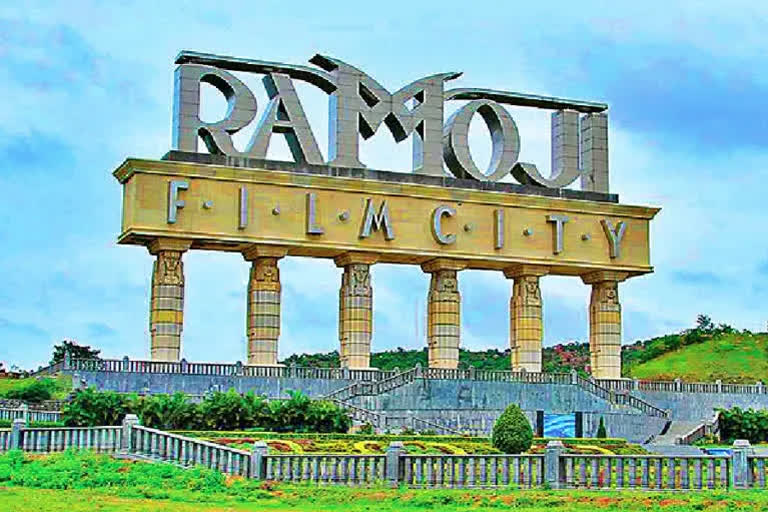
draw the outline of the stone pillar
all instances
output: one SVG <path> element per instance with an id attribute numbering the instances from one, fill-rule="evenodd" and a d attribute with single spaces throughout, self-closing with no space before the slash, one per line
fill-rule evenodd
<path id="1" fill-rule="evenodd" d="M 752 449 L 748 440 L 737 440 L 733 442 L 732 454 L 731 486 L 736 489 L 745 489 L 749 488 L 749 474 L 750 470 L 748 457 L 752 454 Z"/>
<path id="2" fill-rule="evenodd" d="M 539 282 L 539 278 L 549 272 L 547 267 L 531 265 L 519 265 L 504 270 L 505 276 L 514 280 L 512 296 L 510 300 L 510 334 L 511 366 L 513 371 L 519 371 L 523 369 L 529 372 L 542 372 L 542 343 L 543 335 L 542 302 Z"/>
<path id="3" fill-rule="evenodd" d="M 253 479 L 260 480 L 266 479 L 266 458 L 268 454 L 268 447 L 265 441 L 258 441 L 253 444 L 251 459 L 251 474 Z"/>
<path id="4" fill-rule="evenodd" d="M 458 286 L 457 272 L 465 267 L 464 263 L 447 259 L 439 258 L 422 264 L 422 271 L 432 274 L 428 298 L 427 325 L 428 347 L 428 367 L 433 368 L 445 368 L 454 369 L 458 367 L 460 336 L 460 311 L 461 301 Z"/>
<path id="5" fill-rule="evenodd" d="M 565 479 L 566 473 L 561 455 L 565 452 L 565 447 L 561 440 L 548 441 L 545 453 L 545 465 L 544 469 L 545 477 L 545 483 L 552 489 L 560 489 L 565 487 Z"/>
<path id="6" fill-rule="evenodd" d="M 11 432 L 10 437 L 10 450 L 22 449 L 23 445 L 23 431 L 28 425 L 26 419 L 13 419 Z"/>
<path id="7" fill-rule="evenodd" d="M 149 252 L 156 257 L 153 267 L 150 314 L 151 359 L 157 361 L 179 361 L 181 353 L 181 335 L 183 327 L 183 318 L 184 278 L 182 258 L 183 253 L 190 248 L 191 242 L 180 239 L 159 238 L 152 241 L 148 247 Z"/>
<path id="8" fill-rule="evenodd" d="M 370 353 L 373 328 L 372 321 L 372 289 L 370 275 L 370 266 L 378 259 L 373 255 L 350 253 L 346 253 L 334 259 L 337 266 L 343 268 L 342 280 L 339 295 L 339 318 L 340 364 L 342 368 L 351 368 L 364 369 L 370 367 Z"/>
<path id="9" fill-rule="evenodd" d="M 124 418 L 122 423 L 121 442 L 120 451 L 126 454 L 131 453 L 134 451 L 132 431 L 133 427 L 140 425 L 140 422 L 138 416 L 134 414 L 127 414 Z"/>
<path id="10" fill-rule="evenodd" d="M 589 334 L 591 373 L 597 379 L 621 379 L 621 308 L 618 292 L 618 283 L 626 279 L 628 275 L 622 272 L 608 271 L 597 271 L 581 276 L 584 283 L 592 285 L 591 297 L 589 311 Z"/>
<path id="11" fill-rule="evenodd" d="M 386 451 L 385 474 L 386 479 L 390 487 L 397 487 L 400 479 L 400 457 L 407 452 L 402 441 L 395 441 L 390 443 Z"/>
<path id="12" fill-rule="evenodd" d="M 248 287 L 246 328 L 248 337 L 247 360 L 247 365 L 272 366 L 278 366 L 278 341 L 280 330 L 281 286 L 278 265 L 278 260 L 287 254 L 287 248 L 259 245 L 250 247 L 242 252 L 246 261 L 251 261 L 251 267 Z"/>

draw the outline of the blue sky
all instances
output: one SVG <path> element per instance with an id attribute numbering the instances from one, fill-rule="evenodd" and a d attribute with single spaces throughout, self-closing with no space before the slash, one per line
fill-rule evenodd
<path id="1" fill-rule="evenodd" d="M 492 88 L 609 102 L 612 189 L 625 203 L 655 205 L 664 208 L 652 225 L 652 260 L 657 272 L 621 285 L 625 342 L 688 327 L 700 312 L 743 329 L 764 330 L 768 319 L 768 245 L 765 207 L 768 161 L 768 9 L 759 2 L 646 2 L 616 8 L 615 2 L 516 3 L 441 1 L 379 3 L 271 2 L 185 3 L 183 9 L 168 2 L 9 2 L 0 7 L 0 233 L 0 361 L 33 368 L 49 359 L 52 343 L 67 337 L 101 348 L 106 356 L 144 358 L 148 353 L 148 311 L 151 258 L 144 248 L 116 246 L 120 222 L 120 188 L 110 173 L 125 157 L 160 158 L 170 147 L 173 58 L 183 49 L 302 64 L 319 51 L 362 68 L 391 90 L 434 72 L 464 71 L 454 86 Z M 245 297 L 248 267 L 239 255 L 195 252 L 184 257 L 187 280 L 184 353 L 188 360 L 233 361 L 245 358 Z M 283 331 L 280 354 L 333 350 L 338 345 L 336 303 L 340 272 L 326 260 L 288 259 L 281 263 L 283 286 Z M 423 319 L 428 279 L 417 267 L 374 266 L 374 349 L 423 346 Z M 498 272 L 462 272 L 459 285 L 464 299 L 462 342 L 468 348 L 507 347 L 510 284 Z M 586 339 L 588 288 L 576 279 L 550 277 L 544 280 L 545 344 Z M 521 159 L 548 169 L 549 121 L 545 111 L 512 110 L 522 135 Z M 381 132 L 362 146 L 362 159 L 372 168 L 409 170 L 410 147 Z M 327 99 L 323 92 L 297 85 L 320 146 L 325 152 Z M 489 143 L 481 125 L 473 126 L 472 144 L 479 163 L 488 157 Z M 269 155 L 286 159 L 285 144 L 277 137 Z M 223 108 L 220 98 L 205 96 L 211 117 Z M 257 80 L 252 81 L 261 107 L 266 97 Z"/>

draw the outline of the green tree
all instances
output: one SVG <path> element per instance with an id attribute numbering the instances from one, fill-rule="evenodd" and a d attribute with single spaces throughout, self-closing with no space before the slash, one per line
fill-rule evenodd
<path id="1" fill-rule="evenodd" d="M 120 425 L 125 415 L 134 409 L 135 398 L 110 391 L 100 392 L 91 387 L 83 390 L 78 390 L 72 400 L 62 408 L 62 420 L 66 426 L 84 427 L 89 426 L 115 426 Z"/>
<path id="2" fill-rule="evenodd" d="M 78 344 L 76 340 L 64 340 L 59 344 L 53 346 L 53 355 L 50 364 L 52 365 L 64 361 L 66 353 L 68 352 L 72 358 L 83 359 L 99 359 L 100 350 L 92 349 L 90 346 Z"/>
<path id="3" fill-rule="evenodd" d="M 493 446 L 505 453 L 510 454 L 516 454 L 524 452 L 530 448 L 533 440 L 533 431 L 530 423 L 518 405 L 514 404 L 510 404 L 496 421 L 493 427 L 491 439 Z"/>

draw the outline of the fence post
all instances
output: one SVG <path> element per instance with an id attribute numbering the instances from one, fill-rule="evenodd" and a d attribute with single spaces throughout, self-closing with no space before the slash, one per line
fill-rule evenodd
<path id="1" fill-rule="evenodd" d="M 740 489 L 745 489 L 749 487 L 748 475 L 750 470 L 748 460 L 748 455 L 751 450 L 751 446 L 748 440 L 735 440 L 732 449 L 732 462 L 731 483 L 733 488 Z"/>
<path id="2" fill-rule="evenodd" d="M 554 440 L 547 443 L 545 454 L 545 466 L 544 470 L 545 476 L 544 483 L 552 489 L 558 489 L 562 488 L 564 482 L 561 461 L 561 456 L 564 452 L 565 448 L 561 440 Z"/>
<path id="3" fill-rule="evenodd" d="M 25 402 L 21 404 L 22 418 L 25 424 L 27 424 L 30 422 L 29 415 L 29 405 Z"/>
<path id="4" fill-rule="evenodd" d="M 718 379 L 715 381 L 716 387 L 717 394 L 722 393 L 722 381 L 719 379 Z"/>
<path id="5" fill-rule="evenodd" d="M 253 445 L 251 457 L 251 473 L 253 479 L 262 480 L 266 477 L 266 457 L 268 453 L 268 447 L 265 441 L 258 441 Z"/>
<path id="6" fill-rule="evenodd" d="M 141 424 L 136 414 L 127 414 L 124 418 L 122 424 L 121 443 L 120 450 L 122 453 L 129 454 L 133 452 L 132 439 L 132 428 Z"/>
<path id="7" fill-rule="evenodd" d="M 21 450 L 23 447 L 22 439 L 23 435 L 23 431 L 27 426 L 27 422 L 23 419 L 14 419 L 12 425 L 10 444 L 10 449 L 17 449 Z"/>
<path id="8" fill-rule="evenodd" d="M 675 391 L 677 392 L 681 392 L 682 390 L 682 382 L 680 378 L 676 378 L 674 381 Z"/>
<path id="9" fill-rule="evenodd" d="M 400 458 L 401 454 L 405 453 L 404 443 L 399 441 L 395 441 L 390 443 L 386 451 L 386 479 L 391 487 L 397 487 L 399 482 L 400 474 Z"/>
<path id="10" fill-rule="evenodd" d="M 571 369 L 570 374 L 570 381 L 571 385 L 577 385 L 578 383 L 578 374 L 576 370 L 575 369 Z"/>

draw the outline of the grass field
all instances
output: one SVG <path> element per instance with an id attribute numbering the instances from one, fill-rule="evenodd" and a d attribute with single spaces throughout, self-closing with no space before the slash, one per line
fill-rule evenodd
<path id="1" fill-rule="evenodd" d="M 50 379 L 53 381 L 53 390 L 52 399 L 65 399 L 72 390 L 72 380 L 71 376 L 65 375 L 61 375 Z M 28 387 L 37 381 L 37 379 L 30 377 L 21 379 L 0 379 L 0 397 L 4 397 L 10 390 L 19 390 Z"/>
<path id="2" fill-rule="evenodd" d="M 294 486 L 278 486 L 255 499 L 234 498 L 223 495 L 207 495 L 192 491 L 163 496 L 148 490 L 135 489 L 46 490 L 11 487 L 0 487 L 0 510 L 27 512 L 65 511 L 70 512 L 113 511 L 127 512 L 256 511 L 293 512 L 405 512 L 431 510 L 446 511 L 508 510 L 534 512 L 656 511 L 680 512 L 697 511 L 755 511 L 768 510 L 768 493 L 752 491 L 717 493 L 700 492 L 684 494 L 644 493 L 639 492 L 611 493 L 562 491 L 422 490 L 385 489 L 314 488 Z"/>
<path id="3" fill-rule="evenodd" d="M 29 512 L 63 511 L 70 512 L 112 511 L 131 512 L 243 511 L 288 512 L 407 512 L 429 510 L 456 512 L 496 509 L 532 512 L 647 511 L 685 512 L 706 510 L 727 512 L 768 510 L 768 492 L 753 491 L 725 492 L 706 491 L 685 493 L 522 490 L 511 488 L 492 490 L 413 490 L 402 488 L 393 489 L 382 486 L 371 488 L 353 488 L 340 486 L 288 485 L 225 477 L 220 473 L 203 469 L 184 470 L 170 465 L 119 461 L 103 455 L 71 452 L 49 456 L 27 457 L 18 451 L 0 456 L 0 511 Z"/>
<path id="4" fill-rule="evenodd" d="M 720 378 L 724 382 L 736 382 L 753 384 L 768 374 L 768 335 L 762 334 L 752 335 L 730 334 L 698 344 L 687 346 L 633 367 L 630 374 L 634 378 L 652 380 L 673 380 L 677 378 L 691 382 L 697 381 L 712 382 Z"/>

